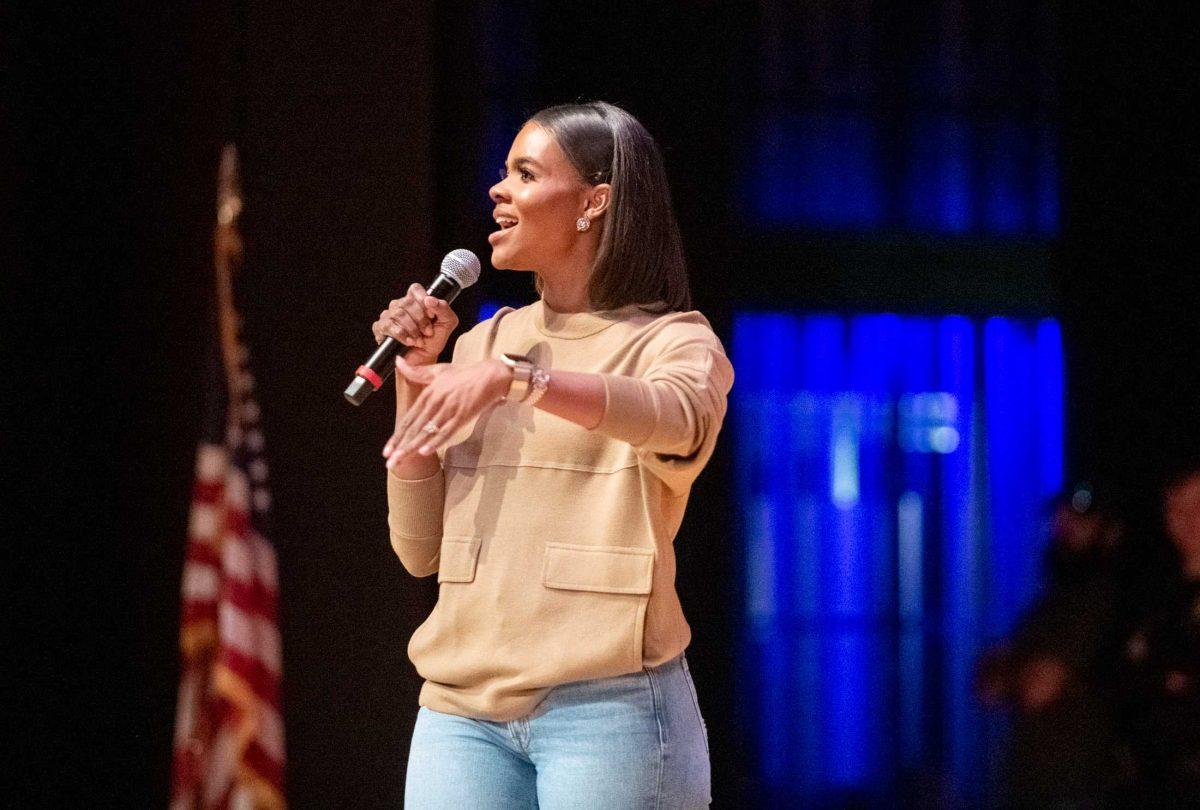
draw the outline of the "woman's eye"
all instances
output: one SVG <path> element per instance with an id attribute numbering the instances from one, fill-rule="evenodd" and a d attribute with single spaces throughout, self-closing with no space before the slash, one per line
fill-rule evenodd
<path id="1" fill-rule="evenodd" d="M 535 179 L 532 173 L 526 169 L 519 169 L 518 174 L 523 182 L 529 182 Z M 502 181 L 508 178 L 510 174 L 509 170 L 506 168 L 501 168 L 498 173 L 499 179 Z"/>

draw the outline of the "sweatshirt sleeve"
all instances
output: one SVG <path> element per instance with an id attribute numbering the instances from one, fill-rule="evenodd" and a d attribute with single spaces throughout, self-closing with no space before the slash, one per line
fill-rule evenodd
<path id="1" fill-rule="evenodd" d="M 633 445 L 644 463 L 676 494 L 684 493 L 711 457 L 727 408 L 727 397 L 733 382 L 733 369 L 718 339 L 710 330 L 694 328 L 672 338 L 640 377 L 601 374 L 606 394 L 605 412 L 594 430 Z"/>
<path id="2" fill-rule="evenodd" d="M 438 568 L 444 504 L 444 473 L 440 465 L 436 473 L 424 479 L 403 479 L 387 470 L 388 523 L 391 546 L 407 571 L 417 577 L 424 577 L 437 572 Z M 406 412 L 415 398 L 406 386 L 398 386 L 397 395 L 400 399 L 399 408 Z"/>
<path id="3" fill-rule="evenodd" d="M 427 478 L 414 480 L 401 479 L 391 472 L 387 474 L 388 520 L 391 545 L 406 570 L 414 576 L 423 577 L 437 572 L 439 564 L 444 496 L 444 472 L 440 467 L 435 474 Z"/>
<path id="4" fill-rule="evenodd" d="M 388 521 L 390 540 L 393 549 L 407 571 L 418 578 L 436 573 L 439 567 L 445 492 L 444 470 L 440 466 L 435 474 L 424 479 L 412 480 L 402 479 L 389 471 L 387 475 Z M 478 338 L 485 327 L 486 321 L 463 334 L 455 342 L 451 362 L 468 362 L 478 351 Z M 411 406 L 412 402 L 402 402 L 403 407 Z"/>

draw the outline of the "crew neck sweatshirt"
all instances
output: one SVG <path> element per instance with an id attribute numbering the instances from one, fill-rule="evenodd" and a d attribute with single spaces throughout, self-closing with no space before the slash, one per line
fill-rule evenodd
<path id="1" fill-rule="evenodd" d="M 606 391 L 601 422 L 591 430 L 519 402 L 502 402 L 487 409 L 440 454 L 441 470 L 426 479 L 406 480 L 387 473 L 391 545 L 405 568 L 416 577 L 438 574 L 439 594 L 435 609 L 409 640 L 408 655 L 424 680 L 419 704 L 439 712 L 503 722 L 530 715 L 552 687 L 565 683 L 628 673 L 669 661 L 686 648 L 692 636 L 675 589 L 674 543 L 692 484 L 712 454 L 726 409 L 734 371 L 708 321 L 698 311 L 653 314 L 636 305 L 604 312 L 558 313 L 540 301 L 520 309 L 504 308 L 457 338 L 451 362 L 471 363 L 508 352 L 528 355 L 553 376 L 555 369 L 599 373 Z"/>

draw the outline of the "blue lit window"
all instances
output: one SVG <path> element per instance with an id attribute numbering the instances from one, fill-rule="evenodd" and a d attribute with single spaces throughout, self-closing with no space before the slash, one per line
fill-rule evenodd
<path id="1" fill-rule="evenodd" d="M 985 787 L 998 730 L 970 698 L 970 669 L 983 646 L 1006 632 L 1034 594 L 1041 556 L 1043 504 L 1061 486 L 1063 471 L 1064 368 L 1058 323 L 1051 319 L 806 315 L 744 312 L 734 320 L 733 355 L 737 376 L 731 410 L 735 433 L 744 593 L 740 693 L 767 798 L 784 807 L 854 795 L 877 799 L 892 796 L 909 773 L 947 781 L 964 799 L 978 799 Z"/>

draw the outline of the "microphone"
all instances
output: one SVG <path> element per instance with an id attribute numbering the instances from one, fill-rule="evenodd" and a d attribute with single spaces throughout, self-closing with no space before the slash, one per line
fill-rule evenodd
<path id="1" fill-rule="evenodd" d="M 386 337 L 367 361 L 356 370 L 354 379 L 344 391 L 344 396 L 351 404 L 358 406 L 372 393 L 380 388 L 388 377 L 394 372 L 396 354 L 407 354 L 409 347 L 391 337 Z M 427 295 L 452 303 L 461 291 L 478 281 L 481 269 L 478 257 L 470 250 L 456 249 L 447 254 L 442 260 L 439 273 L 427 290 Z"/>

